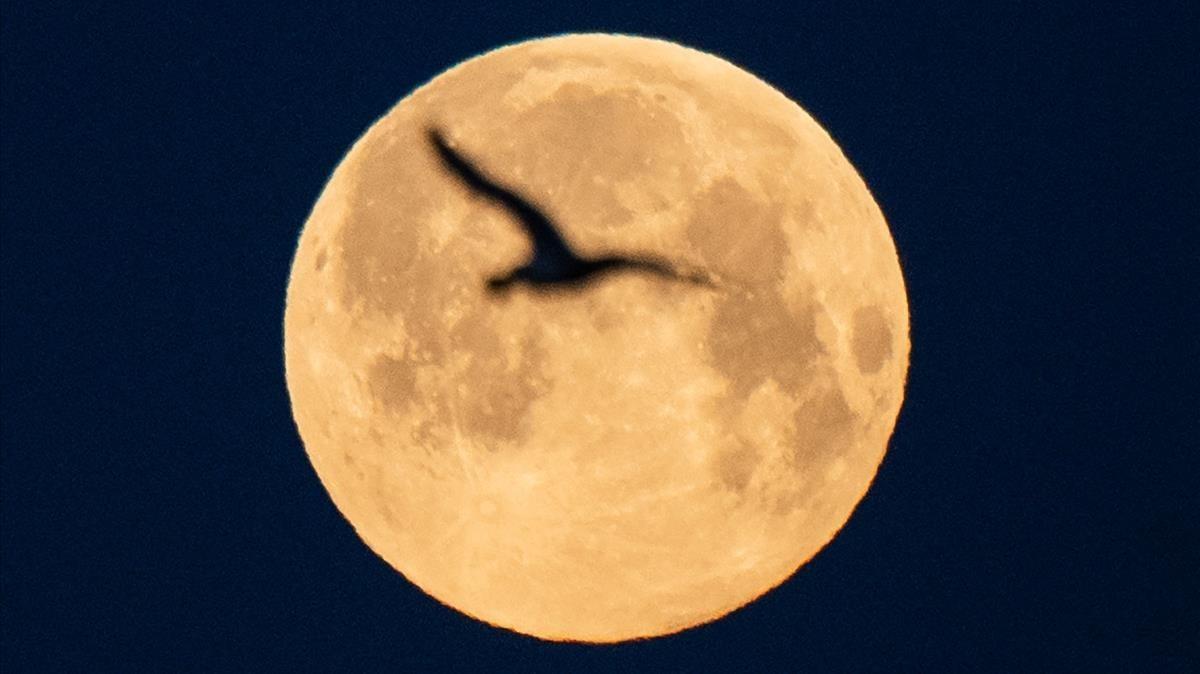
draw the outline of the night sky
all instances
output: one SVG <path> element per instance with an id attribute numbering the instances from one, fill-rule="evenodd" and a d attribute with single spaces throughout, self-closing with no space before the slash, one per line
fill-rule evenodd
<path id="1" fill-rule="evenodd" d="M 683 5 L 632 1 L 512 8 L 434 3 L 88 3 L 4 2 L 0 8 L 0 332 L 1 391 L 0 670 L 5 671 L 425 671 L 449 667 L 789 671 L 1085 670 L 1172 671 L 1200 666 L 1200 544 L 1196 310 L 1200 215 L 1200 4 L 1188 2 L 931 3 L 764 2 Z M 718 622 L 670 637 L 610 647 L 547 643 L 480 624 L 427 598 L 362 544 L 319 484 L 292 422 L 283 373 L 282 318 L 289 264 L 300 229 L 331 170 L 365 129 L 412 89 L 464 58 L 515 40 L 588 30 L 662 37 L 721 56 L 766 80 L 803 106 L 830 131 L 872 190 L 892 228 L 910 295 L 913 352 L 906 401 L 886 458 L 870 492 L 835 541 L 778 590 Z"/>

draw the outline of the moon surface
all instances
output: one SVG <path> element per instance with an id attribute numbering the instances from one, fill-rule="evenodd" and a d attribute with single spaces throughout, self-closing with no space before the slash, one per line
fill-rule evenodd
<path id="1" fill-rule="evenodd" d="M 304 228 L 294 260 L 284 316 L 287 380 L 297 424 L 312 464 L 336 505 L 370 548 L 430 596 L 479 620 L 544 639 L 607 642 L 667 634 L 716 619 L 781 584 L 834 537 L 871 485 L 902 403 L 909 351 L 907 300 L 897 254 L 885 220 L 863 181 L 828 134 L 796 104 L 758 78 L 715 56 L 654 39 L 594 34 L 548 38 L 507 46 L 461 63 L 411 93 L 360 138 L 333 173 Z M 442 167 L 425 134 L 432 124 L 494 180 L 519 192 L 553 217 L 569 242 L 584 253 L 638 252 L 709 270 L 729 282 L 707 289 L 634 273 L 608 275 L 576 291 L 538 292 L 523 286 L 499 298 L 487 293 L 483 280 L 524 263 L 531 245 L 509 212 L 472 193 Z"/>

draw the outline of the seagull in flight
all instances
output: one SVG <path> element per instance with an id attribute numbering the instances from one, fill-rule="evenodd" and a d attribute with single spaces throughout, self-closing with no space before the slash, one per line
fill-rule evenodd
<path id="1" fill-rule="evenodd" d="M 708 274 L 696 271 L 681 271 L 668 262 L 654 257 L 638 255 L 610 255 L 587 257 L 577 254 L 563 238 L 550 218 L 520 196 L 490 179 L 470 161 L 450 145 L 438 129 L 430 128 L 428 132 L 429 139 L 445 166 L 469 188 L 505 208 L 515 217 L 532 241 L 533 251 L 531 258 L 523 265 L 506 274 L 488 279 L 487 286 L 492 292 L 500 292 L 519 282 L 544 289 L 579 287 L 602 275 L 623 271 L 646 273 L 669 279 L 712 287 L 715 280 Z"/>

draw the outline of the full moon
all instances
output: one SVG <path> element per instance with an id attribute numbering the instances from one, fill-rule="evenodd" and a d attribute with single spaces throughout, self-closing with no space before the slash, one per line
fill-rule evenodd
<path id="1" fill-rule="evenodd" d="M 782 583 L 836 536 L 868 489 L 885 453 L 903 398 L 909 351 L 907 299 L 895 246 L 878 205 L 839 147 L 812 117 L 770 85 L 718 57 L 656 39 L 592 34 L 541 39 L 504 47 L 467 60 L 412 92 L 361 136 L 334 171 L 303 229 L 291 271 L 284 324 L 287 379 L 295 419 L 312 465 L 335 505 L 374 552 L 434 599 L 487 623 L 548 640 L 610 642 L 668 634 L 717 619 Z M 580 254 L 638 253 L 705 270 L 722 281 L 710 288 L 632 271 L 607 274 L 581 286 L 551 292 L 526 284 L 492 294 L 485 281 L 527 262 L 532 245 L 513 214 L 456 180 L 429 142 L 432 126 L 487 176 L 546 212 Z"/>

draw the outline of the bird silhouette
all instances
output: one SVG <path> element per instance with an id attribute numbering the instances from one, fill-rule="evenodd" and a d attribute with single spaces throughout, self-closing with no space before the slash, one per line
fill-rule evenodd
<path id="1" fill-rule="evenodd" d="M 700 271 L 684 271 L 664 260 L 646 255 L 609 255 L 587 257 L 577 254 L 562 236 L 550 218 L 522 197 L 489 178 L 470 161 L 450 145 L 439 129 L 429 128 L 428 133 L 430 141 L 447 168 L 469 188 L 504 207 L 515 217 L 532 241 L 533 251 L 529 261 L 508 273 L 488 279 L 487 286 L 493 292 L 504 291 L 515 283 L 525 283 L 536 289 L 556 289 L 582 286 L 602 275 L 625 271 L 645 273 L 673 280 L 712 287 L 716 281 L 711 275 Z"/>

